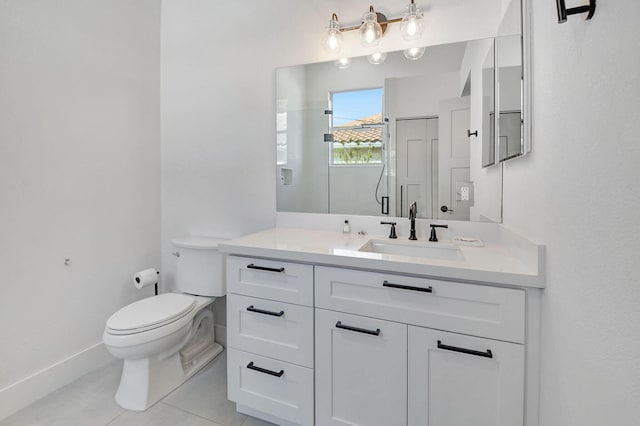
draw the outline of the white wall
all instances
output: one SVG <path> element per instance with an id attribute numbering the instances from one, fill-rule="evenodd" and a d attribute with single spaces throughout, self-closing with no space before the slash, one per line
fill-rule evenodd
<path id="1" fill-rule="evenodd" d="M 386 195 L 386 184 L 384 176 L 381 177 L 383 169 L 382 165 L 355 166 L 343 165 L 341 166 L 330 167 L 329 174 L 330 184 L 331 190 L 329 196 L 330 213 L 334 214 L 357 215 L 378 215 L 381 211 L 381 205 L 378 204 L 377 200 L 381 201 L 381 196 Z"/>
<path id="2" fill-rule="evenodd" d="M 276 175 L 276 188 L 277 204 L 282 210 L 296 212 L 305 212 L 304 195 L 302 182 L 304 166 L 302 154 L 306 138 L 305 129 L 307 128 L 306 71 L 304 67 L 286 67 L 276 71 L 276 111 L 280 116 L 281 125 L 287 129 L 280 129 L 281 135 L 286 138 L 286 153 L 281 154 L 282 158 L 278 157 L 279 162 Z M 281 182 L 282 168 L 290 170 L 291 176 L 291 182 Z"/>
<path id="3" fill-rule="evenodd" d="M 636 186 L 640 161 L 640 110 L 637 103 L 640 98 L 640 33 L 638 29 L 639 1 L 627 1 L 599 2 L 594 18 L 586 23 L 583 15 L 572 16 L 566 23 L 558 26 L 555 3 L 532 1 L 533 61 L 533 148 L 532 155 L 506 163 L 504 183 L 504 223 L 547 245 L 547 286 L 544 291 L 542 341 L 541 426 L 637 425 L 640 417 L 640 281 L 638 274 L 640 192 Z"/>
<path id="4" fill-rule="evenodd" d="M 159 5 L 153 0 L 136 1 L 62 0 L 54 2 L 0 0 L 0 271 L 0 419 L 111 358 L 100 346 L 105 320 L 119 308 L 153 290 L 136 292 L 130 278 L 139 269 L 159 266 L 159 184 Z M 71 266 L 63 266 L 64 258 L 71 258 Z"/>

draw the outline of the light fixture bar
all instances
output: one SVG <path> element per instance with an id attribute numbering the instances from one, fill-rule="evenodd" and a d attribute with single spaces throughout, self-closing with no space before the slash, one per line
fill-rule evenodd
<path id="1" fill-rule="evenodd" d="M 386 25 L 389 24 L 398 22 L 402 21 L 402 17 L 397 18 L 389 19 L 382 13 L 376 12 L 378 19 L 378 23 L 382 26 L 383 32 L 386 31 Z M 361 26 L 364 21 L 361 21 L 360 24 L 355 25 L 348 27 L 340 28 L 341 32 L 351 31 L 355 30 L 359 30 Z"/>
<path id="2" fill-rule="evenodd" d="M 378 23 L 379 23 L 385 32 L 386 28 L 386 25 L 389 24 L 399 22 L 403 19 L 401 18 L 388 19 L 382 14 L 377 12 L 378 16 Z M 364 21 L 363 20 L 360 24 L 348 27 L 342 28 L 340 28 L 340 31 L 343 32 L 355 30 L 359 30 L 361 26 Z M 384 20 L 380 20 L 380 19 L 381 14 L 382 15 Z"/>

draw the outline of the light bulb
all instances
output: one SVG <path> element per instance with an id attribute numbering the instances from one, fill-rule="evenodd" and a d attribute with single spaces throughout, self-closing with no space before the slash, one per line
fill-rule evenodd
<path id="1" fill-rule="evenodd" d="M 387 57 L 387 53 L 385 52 L 377 52 L 372 54 L 367 57 L 369 63 L 376 65 L 381 64 L 385 61 Z"/>
<path id="2" fill-rule="evenodd" d="M 412 60 L 417 60 L 421 58 L 424 54 L 426 49 L 425 47 L 411 47 L 413 48 L 406 49 L 402 52 L 407 59 Z"/>
<path id="3" fill-rule="evenodd" d="M 373 10 L 365 14 L 364 21 L 361 26 L 359 30 L 360 34 L 361 42 L 364 47 L 373 47 L 377 45 L 379 41 L 382 36 L 382 29 L 380 25 L 377 21 L 377 15 Z"/>
<path id="4" fill-rule="evenodd" d="M 339 45 L 339 37 L 336 35 L 338 34 L 330 34 L 328 38 L 328 43 L 327 43 L 330 50 L 335 51 L 336 51 Z"/>
<path id="5" fill-rule="evenodd" d="M 330 53 L 336 53 L 340 51 L 342 46 L 342 34 L 339 28 L 339 24 L 338 19 L 336 14 L 333 14 L 327 28 L 327 32 L 323 41 L 323 46 L 326 51 Z"/>
<path id="6" fill-rule="evenodd" d="M 416 40 L 421 38 L 423 31 L 423 15 L 412 0 L 408 7 L 406 12 L 403 16 L 400 27 L 402 35 L 405 40 Z"/>
<path id="7" fill-rule="evenodd" d="M 417 32 L 417 25 L 415 17 L 410 17 L 408 21 L 407 20 L 406 33 L 409 36 L 414 36 Z"/>
<path id="8" fill-rule="evenodd" d="M 351 65 L 351 58 L 341 58 L 333 62 L 338 69 L 346 69 L 350 67 Z"/>

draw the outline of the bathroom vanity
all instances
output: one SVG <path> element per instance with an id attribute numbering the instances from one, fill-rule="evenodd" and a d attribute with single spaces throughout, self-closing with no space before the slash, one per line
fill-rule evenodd
<path id="1" fill-rule="evenodd" d="M 544 247 L 526 241 L 499 225 L 491 224 L 492 234 L 481 247 L 459 246 L 447 240 L 438 243 L 385 240 L 384 236 L 346 236 L 333 232 L 277 228 L 227 242 L 219 248 L 227 254 L 227 287 L 228 398 L 236 402 L 238 411 L 283 425 L 368 425 L 494 426 L 537 425 L 538 399 L 539 304 L 543 283 Z"/>

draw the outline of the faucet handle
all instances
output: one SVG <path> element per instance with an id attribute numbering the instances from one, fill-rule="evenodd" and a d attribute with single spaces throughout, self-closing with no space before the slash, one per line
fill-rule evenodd
<path id="1" fill-rule="evenodd" d="M 396 231 L 395 227 L 397 223 L 395 222 L 381 221 L 380 224 L 387 225 L 391 225 L 390 233 L 389 238 L 392 239 L 397 239 Z"/>
<path id="2" fill-rule="evenodd" d="M 431 230 L 429 241 L 432 242 L 436 242 L 438 241 L 436 233 L 436 228 L 447 228 L 450 226 L 446 225 L 430 224 Z"/>

